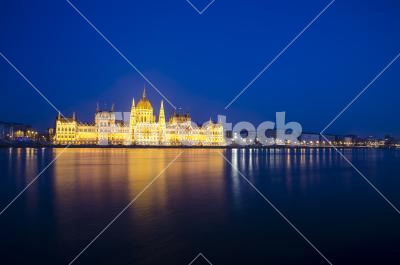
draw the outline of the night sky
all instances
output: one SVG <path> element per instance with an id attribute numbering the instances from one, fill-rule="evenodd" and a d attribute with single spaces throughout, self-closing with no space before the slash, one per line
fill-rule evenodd
<path id="1" fill-rule="evenodd" d="M 250 121 L 256 126 L 263 121 L 275 121 L 275 112 L 286 111 L 286 122 L 298 121 L 304 130 L 320 132 L 400 53 L 400 1 L 386 0 L 336 0 L 260 77 L 225 111 L 226 106 L 309 24 L 331 1 L 323 0 L 255 0 L 237 1 L 217 0 L 201 15 L 185 0 L 162 1 L 158 0 L 144 0 L 84 1 L 70 0 L 95 27 L 174 104 L 191 113 L 195 121 L 202 122 L 219 114 L 226 115 L 228 122 Z M 146 82 L 72 7 L 66 0 L 14 0 L 0 2 L 0 52 L 67 117 L 75 111 L 81 121 L 93 121 L 97 101 L 109 107 L 114 103 L 119 111 L 129 111 L 132 97 L 138 100 Z M 400 57 L 330 126 L 326 132 L 347 134 L 400 136 Z M 42 129 L 53 126 L 57 112 L 0 56 L 0 120 L 27 123 Z M 148 84 L 148 95 L 157 114 L 162 97 Z M 205 0 L 192 0 L 202 9 L 211 1 Z M 167 102 L 165 103 L 167 116 L 174 110 Z"/>

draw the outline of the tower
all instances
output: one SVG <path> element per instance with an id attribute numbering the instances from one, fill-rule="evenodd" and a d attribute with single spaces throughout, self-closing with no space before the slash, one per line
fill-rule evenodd
<path id="1" fill-rule="evenodd" d="M 144 87 L 142 98 L 141 98 L 136 106 L 136 118 L 138 123 L 155 123 L 155 118 L 153 115 L 153 108 L 150 102 L 147 97 L 146 89 L 146 85 Z"/>
<path id="2" fill-rule="evenodd" d="M 144 87 L 143 93 L 141 98 L 135 107 L 136 124 L 134 128 L 134 140 L 136 144 L 143 145 L 159 145 L 159 127 L 156 121 L 156 116 L 153 115 L 153 108 L 151 103 L 147 97 L 146 86 Z"/>
<path id="3" fill-rule="evenodd" d="M 131 144 L 134 143 L 135 139 L 134 138 L 134 130 L 137 123 L 137 114 L 135 106 L 135 101 L 133 97 L 132 99 L 132 103 L 130 117 L 130 121 L 128 133 L 129 134 L 127 139 L 127 143 Z"/>
<path id="4" fill-rule="evenodd" d="M 130 118 L 130 126 L 133 132 L 133 129 L 137 122 L 137 118 L 135 104 L 134 98 L 132 98 L 132 102 Z"/>
<path id="5" fill-rule="evenodd" d="M 163 102 L 163 100 L 161 100 L 161 103 L 159 117 L 158 122 L 159 140 L 159 144 L 164 144 L 162 143 L 166 142 L 166 131 L 165 116 Z"/>
<path id="6" fill-rule="evenodd" d="M 165 125 L 165 115 L 164 111 L 163 100 L 161 100 L 161 104 L 159 116 L 159 124 L 161 125 Z"/>

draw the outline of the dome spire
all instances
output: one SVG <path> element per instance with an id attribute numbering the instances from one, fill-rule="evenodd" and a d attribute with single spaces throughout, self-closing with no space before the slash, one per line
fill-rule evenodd
<path id="1" fill-rule="evenodd" d="M 144 85 L 143 96 L 141 97 L 146 98 L 147 93 L 146 92 L 146 84 Z"/>

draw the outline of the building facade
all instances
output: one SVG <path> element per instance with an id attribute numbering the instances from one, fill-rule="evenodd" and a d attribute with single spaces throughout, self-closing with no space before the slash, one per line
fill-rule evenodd
<path id="1" fill-rule="evenodd" d="M 321 138 L 320 134 L 316 133 L 310 133 L 304 132 L 300 135 L 299 139 L 301 144 L 306 145 L 318 145 L 320 142 Z"/>
<path id="2" fill-rule="evenodd" d="M 153 107 L 146 94 L 146 89 L 144 89 L 142 97 L 136 105 L 133 98 L 130 113 L 124 113 L 116 112 L 114 106 L 109 110 L 101 110 L 98 105 L 96 110 L 94 123 L 84 123 L 77 120 L 75 113 L 70 117 L 63 117 L 59 114 L 56 119 L 56 123 L 55 134 L 53 142 L 58 145 L 134 145 L 155 146 L 159 145 L 170 146 L 178 146 L 182 145 L 197 146 L 224 146 L 225 142 L 223 125 L 219 122 L 215 123 L 210 120 L 201 126 L 198 126 L 191 121 L 191 116 L 188 114 L 173 113 L 168 122 L 166 120 L 164 106 L 162 100 L 161 102 L 159 114 L 157 118 L 154 112 Z"/>
<path id="3" fill-rule="evenodd" d="M 4 122 L 0 121 L 0 140 L 4 141 L 8 141 L 12 142 L 16 141 L 23 142 L 33 141 L 37 140 L 38 136 L 38 132 L 34 129 L 33 129 L 31 125 L 21 124 L 23 123 Z"/>

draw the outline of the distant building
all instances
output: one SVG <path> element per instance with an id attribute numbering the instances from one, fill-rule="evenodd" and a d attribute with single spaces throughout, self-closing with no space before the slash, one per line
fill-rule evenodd
<path id="1" fill-rule="evenodd" d="M 54 128 L 48 128 L 47 131 L 47 135 L 46 133 L 45 137 L 48 142 L 53 142 L 55 135 L 55 133 Z"/>
<path id="2" fill-rule="evenodd" d="M 326 134 L 322 135 L 325 137 L 320 136 L 322 137 L 320 138 L 322 143 L 324 143 L 329 144 L 329 143 L 333 145 L 334 144 L 336 144 L 336 138 L 338 138 L 334 135 L 328 134 L 324 135 Z"/>
<path id="3" fill-rule="evenodd" d="M 299 136 L 300 144 L 313 145 L 319 145 L 321 139 L 320 139 L 321 137 L 319 133 L 316 133 L 304 132 Z"/>
<path id="4" fill-rule="evenodd" d="M 348 136 L 344 136 L 343 140 L 343 144 L 347 146 L 355 145 L 357 142 L 358 137 L 355 135 L 346 135 Z"/>
<path id="5" fill-rule="evenodd" d="M 10 142 L 17 141 L 21 142 L 28 141 L 33 141 L 37 140 L 38 134 L 38 132 L 29 125 L 19 123 L 1 122 L 0 120 L 0 139 L 4 141 L 12 141 Z"/>
<path id="6" fill-rule="evenodd" d="M 384 138 L 384 145 L 386 146 L 390 146 L 394 145 L 395 141 L 396 142 L 395 138 L 389 135 L 385 135 Z"/>
<path id="7" fill-rule="evenodd" d="M 0 121 L 0 139 L 1 139 L 5 140 L 12 132 L 12 128 L 9 123 L 3 122 Z"/>

